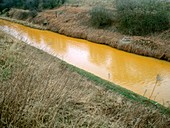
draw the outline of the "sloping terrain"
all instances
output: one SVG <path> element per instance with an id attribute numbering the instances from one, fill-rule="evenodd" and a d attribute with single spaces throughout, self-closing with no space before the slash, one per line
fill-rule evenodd
<path id="1" fill-rule="evenodd" d="M 96 83 L 87 77 L 83 76 L 74 70 L 67 64 L 56 58 L 26 44 L 17 40 L 10 36 L 0 32 L 0 127 L 62 127 L 69 128 L 73 127 L 77 128 L 82 127 L 96 127 L 105 128 L 109 127 L 120 128 L 142 128 L 146 127 L 163 128 L 170 128 L 170 120 L 169 116 L 160 113 L 158 108 L 151 107 L 147 107 L 135 101 L 130 100 L 121 95 L 99 86 L 101 83 Z"/>
<path id="2" fill-rule="evenodd" d="M 114 1 L 107 2 L 103 1 L 104 2 L 96 1 L 87 2 L 83 1 L 75 2 L 75 0 L 71 1 L 71 0 L 67 3 L 59 8 L 49 10 L 45 10 L 41 12 L 40 12 L 35 16 L 33 15 L 31 11 L 29 15 L 28 11 L 27 11 L 19 9 L 12 9 L 8 12 L 8 16 L 15 19 L 22 20 L 36 24 L 37 24 L 49 30 L 69 36 L 84 39 L 97 43 L 108 45 L 115 48 L 129 52 L 137 54 L 156 58 L 164 60 L 170 61 L 170 40 L 169 36 L 170 34 L 170 30 L 168 30 L 158 33 L 152 34 L 145 36 L 134 36 L 124 35 L 120 33 L 117 29 L 117 24 L 116 20 L 112 24 L 111 26 L 102 28 L 96 28 L 91 25 L 90 17 L 90 13 L 89 13 L 92 8 L 92 7 L 99 6 L 103 6 L 107 7 L 110 11 L 114 13 L 115 12 L 114 5 Z"/>

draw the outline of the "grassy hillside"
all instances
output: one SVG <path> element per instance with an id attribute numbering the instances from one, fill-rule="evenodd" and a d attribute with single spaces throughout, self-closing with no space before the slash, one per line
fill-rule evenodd
<path id="1" fill-rule="evenodd" d="M 125 128 L 129 127 L 138 128 L 150 127 L 159 128 L 169 128 L 170 124 L 170 119 L 168 115 L 161 114 L 158 108 L 147 107 L 135 101 L 132 101 L 117 93 L 106 89 L 107 88 L 102 87 L 102 83 L 97 83 L 87 77 L 81 75 L 75 70 L 70 69 L 68 64 L 64 63 L 60 60 L 45 53 L 37 49 L 27 45 L 1 32 L 0 33 L 0 127 L 25 127 L 29 128 L 44 127 L 62 127 L 69 128 L 73 127 L 78 128 L 80 127 L 87 128 L 95 127 L 106 128 L 112 127 L 117 128 Z"/>

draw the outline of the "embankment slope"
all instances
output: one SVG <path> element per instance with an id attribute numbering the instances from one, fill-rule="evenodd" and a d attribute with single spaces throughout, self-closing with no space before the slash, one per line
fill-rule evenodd
<path id="1" fill-rule="evenodd" d="M 117 93 L 104 88 L 101 83 L 96 83 L 87 77 L 83 76 L 75 71 L 69 68 L 69 65 L 54 57 L 42 51 L 32 47 L 17 40 L 10 36 L 0 32 L 0 104 L 0 127 L 66 127 L 105 127 L 124 128 L 131 127 L 140 128 L 146 127 L 169 128 L 170 124 L 170 119 L 168 115 L 161 114 L 156 107 L 147 107 L 135 101 L 132 101 Z"/>
<path id="2" fill-rule="evenodd" d="M 46 28 L 46 29 L 62 34 L 73 37 L 85 39 L 93 42 L 108 45 L 115 48 L 140 55 L 152 57 L 164 60 L 170 61 L 170 40 L 169 36 L 170 34 L 170 30 L 167 30 L 161 33 L 150 35 L 144 37 L 140 36 L 132 36 L 124 35 L 118 32 L 116 27 L 116 23 L 113 23 L 112 26 L 103 28 L 102 29 L 98 28 L 94 28 L 91 24 L 90 20 L 90 16 L 89 12 L 91 8 L 85 6 L 81 6 L 73 7 L 75 6 L 64 5 L 62 7 L 50 10 L 46 10 L 38 13 L 35 17 L 28 14 L 26 15 L 24 14 L 29 12 L 24 10 L 18 9 L 12 9 L 8 12 L 8 16 L 11 18 L 34 23 Z"/>

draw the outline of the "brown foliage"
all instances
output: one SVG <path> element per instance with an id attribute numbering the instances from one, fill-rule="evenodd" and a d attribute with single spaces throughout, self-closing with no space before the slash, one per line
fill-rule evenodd
<path id="1" fill-rule="evenodd" d="M 17 41 L 10 37 L 3 34 L 0 43 L 4 46 L 0 49 L 7 57 L 15 57 L 15 61 L 12 63 L 13 71 L 11 78 L 5 81 L 0 81 L 0 127 L 74 127 L 111 127 L 124 128 L 128 127 L 139 128 L 147 127 L 168 128 L 170 124 L 170 120 L 168 116 L 160 114 L 157 109 L 149 108 L 135 102 L 130 101 L 120 95 L 98 86 L 94 83 L 76 72 L 69 69 L 67 64 L 62 63 L 61 61 L 37 49 Z M 2 53 L 0 53 L 0 58 L 2 57 Z M 14 43 L 16 47 L 12 47 Z M 13 41 L 6 41 L 11 39 Z M 1 31 L 0 35 L 2 35 Z"/>

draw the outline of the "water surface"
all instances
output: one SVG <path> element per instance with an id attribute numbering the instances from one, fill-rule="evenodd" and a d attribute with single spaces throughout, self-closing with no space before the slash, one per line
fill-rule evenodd
<path id="1" fill-rule="evenodd" d="M 159 73 L 161 79 L 158 83 L 151 99 L 155 100 L 160 103 L 168 105 L 170 98 L 170 63 L 168 62 L 152 58 L 146 57 L 141 56 L 125 52 L 112 48 L 108 46 L 97 44 L 85 40 L 77 39 L 73 38 L 62 35 L 48 31 L 38 30 L 14 23 L 3 20 L 0 20 L 0 29 L 9 34 L 29 44 L 45 51 L 75 66 L 85 70 L 98 76 L 121 86 L 128 89 L 141 95 L 145 95 L 146 97 L 150 97 L 154 86 L 156 81 L 156 77 Z"/>

